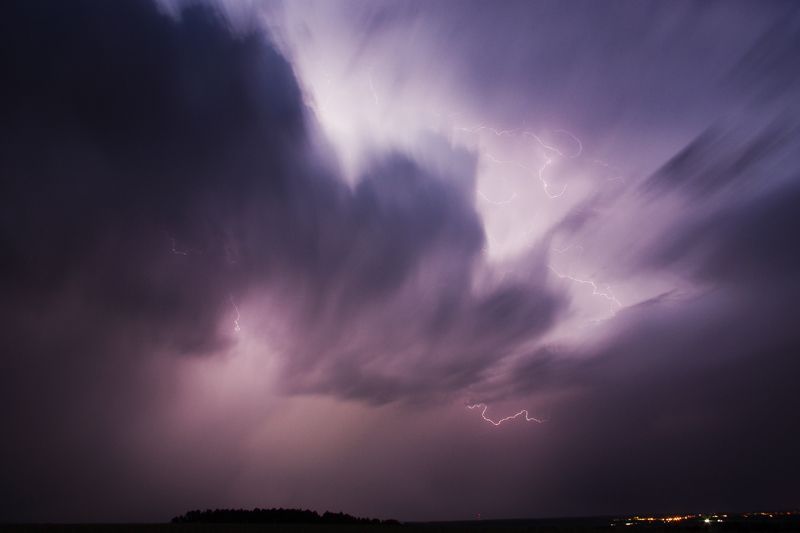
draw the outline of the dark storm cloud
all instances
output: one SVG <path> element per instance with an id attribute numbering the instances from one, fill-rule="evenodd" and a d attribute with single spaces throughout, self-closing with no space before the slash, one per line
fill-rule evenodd
<path id="1" fill-rule="evenodd" d="M 144 3 L 126 2 L 114 7 L 93 4 L 12 6 L 3 33 L 7 79 L 2 96 L 4 121 L 3 242 L 7 251 L 3 280 L 23 298 L 48 297 L 74 277 L 89 276 L 80 287 L 124 315 L 155 322 L 161 313 L 169 323 L 161 332 L 191 351 L 204 341 L 173 334 L 176 330 L 191 337 L 208 329 L 226 295 L 208 279 L 221 275 L 225 265 L 218 254 L 200 261 L 179 263 L 163 253 L 170 250 L 170 238 L 198 247 L 209 246 L 242 204 L 252 186 L 279 189 L 292 159 L 284 155 L 302 142 L 304 125 L 298 90 L 287 63 L 254 37 L 235 40 L 206 11 L 189 11 L 179 26 Z M 281 170 L 265 181 L 260 165 Z"/>
<path id="2" fill-rule="evenodd" d="M 349 334 L 352 326 L 335 320 L 332 327 L 343 329 L 344 333 L 323 335 L 326 353 L 335 355 L 330 357 L 318 357 L 305 364 L 305 372 L 292 372 L 292 378 L 300 382 L 297 389 L 308 392 L 320 391 L 379 404 L 399 399 L 417 403 L 444 398 L 483 380 L 484 372 L 514 353 L 522 343 L 536 338 L 550 327 L 561 304 L 558 299 L 524 285 L 508 283 L 481 297 L 459 296 L 448 291 L 432 306 L 414 306 L 407 312 L 398 311 L 397 316 L 388 323 L 379 322 L 373 338 L 354 347 Z M 402 353 L 406 363 L 401 371 L 394 370 L 392 374 L 384 374 L 382 367 L 369 373 L 361 369 L 382 360 L 390 368 L 386 354 Z M 311 383 L 306 382 L 309 370 L 323 371 L 318 374 L 311 374 Z M 305 350 L 315 353 L 318 343 Z M 369 323 L 369 319 L 363 316 L 358 319 Z"/>
<path id="3" fill-rule="evenodd" d="M 782 101 L 795 95 L 800 88 L 800 75 L 794 65 L 796 51 L 800 45 L 800 10 L 797 5 L 788 2 L 781 6 L 784 10 L 781 16 L 776 18 L 732 68 L 725 80 L 735 84 L 740 91 L 752 99 L 752 104 L 760 107 L 769 104 L 777 99 Z"/>
<path id="4" fill-rule="evenodd" d="M 646 197 L 677 191 L 690 201 L 683 217 L 649 246 L 642 258 L 647 268 L 669 270 L 679 269 L 704 282 L 716 285 L 730 285 L 737 290 L 759 290 L 764 286 L 796 283 L 799 256 L 795 246 L 787 245 L 786 238 L 800 223 L 797 207 L 800 201 L 797 160 L 799 123 L 783 117 L 772 121 L 756 133 L 734 129 L 723 131 L 708 130 L 690 143 L 643 183 Z"/>
<path id="5" fill-rule="evenodd" d="M 551 430 L 539 445 L 554 452 L 548 456 L 548 466 L 535 465 L 536 479 L 518 479 L 510 492 L 535 493 L 548 513 L 569 513 L 576 505 L 589 513 L 683 512 L 693 510 L 791 507 L 798 496 L 794 481 L 800 470 L 794 451 L 800 444 L 795 408 L 800 399 L 793 377 L 799 370 L 800 336 L 795 325 L 800 308 L 800 256 L 790 237 L 800 224 L 795 125 L 782 119 L 755 133 L 708 130 L 643 183 L 636 197 L 647 205 L 678 197 L 683 210 L 639 251 L 630 272 L 681 274 L 699 284 L 695 292 L 671 291 L 620 311 L 605 338 L 576 346 L 547 345 L 518 360 L 505 381 L 486 391 L 485 399 L 499 401 L 520 396 L 554 398 L 547 413 Z M 613 206 L 613 200 L 595 198 L 577 208 L 573 217 Z M 584 230 L 585 224 L 570 224 L 565 231 Z"/>
<path id="6" fill-rule="evenodd" d="M 216 332 L 218 319 L 236 285 L 228 280 L 224 256 L 213 252 L 196 261 L 170 253 L 171 238 L 200 247 L 209 247 L 246 197 L 243 191 L 261 182 L 264 164 L 278 176 L 286 176 L 291 152 L 303 140 L 304 128 L 299 92 L 287 63 L 255 36 L 235 39 L 208 10 L 187 10 L 180 25 L 159 14 L 146 2 L 19 2 L 3 6 L 1 60 L 4 82 L 0 92 L 2 124 L 2 222 L 0 229 L 2 253 L 2 421 L 8 430 L 3 441 L 2 517 L 6 519 L 114 517 L 126 505 L 108 487 L 136 483 L 137 475 L 123 444 L 128 427 L 153 414 L 163 394 L 161 383 L 150 374 L 149 366 L 159 353 L 212 354 L 230 341 Z M 263 186 L 281 189 L 279 178 Z M 83 491 L 73 490 L 76 478 L 81 480 Z"/>
<path id="7" fill-rule="evenodd" d="M 261 467 L 287 484 L 276 491 L 357 497 L 359 490 L 316 484 L 258 450 L 258 465 L 245 464 L 263 422 L 230 410 L 221 399 L 239 384 L 184 399 L 206 431 L 163 430 L 182 382 L 173 362 L 228 361 L 236 346 L 264 337 L 280 361 L 277 388 L 290 395 L 313 393 L 423 415 L 439 400 L 471 395 L 482 401 L 540 402 L 549 421 L 519 442 L 535 443 L 536 455 L 508 443 L 531 425 L 477 441 L 438 433 L 440 420 L 427 426 L 371 425 L 363 449 L 385 464 L 386 449 L 368 448 L 375 441 L 394 450 L 416 490 L 382 480 L 369 513 L 383 513 L 410 491 L 455 513 L 467 513 L 462 494 L 493 492 L 494 506 L 516 516 L 791 506 L 798 496 L 797 371 L 800 255 L 791 237 L 800 223 L 794 70 L 797 12 L 791 5 L 698 4 L 518 2 L 495 3 L 342 5 L 365 58 L 383 49 L 391 81 L 453 78 L 458 94 L 501 124 L 529 115 L 544 123 L 581 124 L 581 132 L 608 138 L 634 161 L 654 145 L 669 157 L 647 162 L 647 177 L 627 195 L 614 187 L 587 196 L 520 259 L 517 272 L 499 277 L 485 264 L 483 221 L 474 207 L 478 155 L 426 137 L 419 152 L 373 152 L 353 185 L 344 183 L 334 154 L 304 101 L 292 67 L 262 35 L 232 30 L 220 12 L 195 5 L 171 19 L 146 1 L 17 2 L 3 7 L 0 19 L 0 286 L 1 290 L 0 425 L 8 429 L 0 441 L 0 520 L 161 519 L 198 500 L 215 503 L 237 476 Z M 584 235 L 587 249 L 609 216 L 630 217 L 625 226 L 650 231 L 614 264 L 635 282 L 648 276 L 677 276 L 690 287 L 670 289 L 621 310 L 589 341 L 559 344 L 541 341 L 572 310 L 566 294 L 548 287 L 551 238 Z M 439 461 L 419 462 L 413 445 L 426 437 L 443 451 Z M 356 480 L 372 480 L 354 444 L 344 470 Z M 279 455 L 306 472 L 310 439 Z M 557 167 L 569 174 L 591 173 L 594 167 L 582 159 Z M 231 331 L 234 301 L 245 311 L 240 338 Z M 622 239 L 612 231 L 597 237 L 603 247 Z M 301 423 L 290 412 L 276 432 Z M 224 419 L 203 418 L 218 402 Z M 475 431 L 497 429 L 475 417 Z"/>
<path id="8" fill-rule="evenodd" d="M 800 393 L 792 381 L 799 367 L 800 339 L 795 324 L 800 308 L 800 255 L 792 237 L 800 225 L 798 188 L 796 71 L 786 62 L 797 54 L 797 8 L 776 2 L 754 16 L 754 26 L 738 19 L 741 13 L 721 15 L 716 4 L 680 4 L 672 17 L 647 4 L 638 4 L 653 13 L 642 19 L 628 11 L 616 21 L 581 22 L 591 9 L 548 16 L 573 20 L 566 33 L 591 26 L 589 36 L 571 38 L 574 48 L 587 52 L 570 55 L 552 46 L 491 46 L 524 32 L 491 32 L 492 27 L 508 28 L 503 10 L 494 11 L 492 24 L 466 24 L 463 51 L 482 46 L 478 61 L 462 67 L 485 75 L 467 90 L 526 94 L 535 110 L 546 102 L 580 110 L 584 125 L 596 121 L 630 152 L 660 142 L 675 121 L 696 122 L 701 128 L 687 128 L 691 139 L 632 187 L 629 194 L 604 190 L 579 203 L 550 230 L 590 247 L 597 238 L 610 248 L 619 236 L 605 230 L 606 219 L 617 217 L 629 231 L 630 248 L 611 262 L 628 277 L 665 276 L 687 280 L 686 284 L 624 309 L 602 327 L 602 333 L 576 344 L 555 342 L 535 348 L 515 362 L 502 379 L 476 388 L 479 400 L 516 406 L 538 405 L 548 425 L 518 449 L 515 458 L 528 474 L 515 476 L 515 466 L 502 470 L 508 476 L 503 497 L 530 514 L 629 513 L 792 507 L 798 496 L 794 481 L 800 470 L 794 451 L 800 444 L 795 406 L 800 404 Z M 538 83 L 525 83 L 511 66 L 540 52 L 554 60 L 524 71 L 546 74 Z M 704 45 L 712 33 L 716 42 L 742 38 L 745 45 L 726 50 Z M 619 126 L 621 118 L 651 125 L 638 131 L 640 142 Z M 674 44 L 663 61 L 648 48 L 663 37 Z M 620 47 L 618 55 L 583 48 L 596 42 Z M 635 21 L 640 26 L 614 40 L 610 35 Z M 518 15 L 510 25 L 534 24 L 533 17 Z M 609 14 L 630 3 L 597 5 Z M 506 440 L 483 453 L 505 453 Z M 597 71 L 589 66 L 593 53 L 602 54 Z M 717 13 L 713 32 L 702 20 Z M 659 28 L 641 36 L 637 31 L 651 23 Z M 554 79 L 558 94 L 540 88 Z M 560 33 L 566 24 L 553 24 L 553 33 Z M 618 67 L 627 74 L 605 76 Z M 720 64 L 700 66 L 715 56 Z M 491 468 L 503 469 L 502 460 L 495 460 Z M 682 33 L 667 29 L 673 21 Z M 569 82 L 581 76 L 588 84 Z"/>
<path id="9" fill-rule="evenodd" d="M 337 312 L 345 315 L 395 293 L 427 255 L 452 257 L 451 290 L 464 291 L 483 243 L 482 225 L 472 206 L 472 189 L 455 183 L 470 183 L 470 176 L 438 176 L 402 154 L 379 155 L 352 192 L 313 151 L 298 90 L 289 65 L 255 34 L 235 37 L 206 9 L 189 9 L 178 23 L 158 14 L 148 4 L 129 2 L 113 8 L 90 3 L 68 8 L 23 7 L 12 17 L 17 23 L 5 33 L 6 49 L 18 51 L 6 61 L 11 81 L 4 89 L 6 124 L 3 239 L 7 250 L 4 279 L 20 299 L 50 297 L 65 284 L 76 283 L 92 303 L 116 309 L 118 316 L 149 322 L 154 331 L 185 352 L 212 350 L 223 342 L 211 326 L 229 297 L 256 280 L 310 286 L 314 308 L 329 298 L 337 298 Z M 494 331 L 499 319 L 537 321 L 525 311 L 525 287 L 506 287 L 475 301 L 474 320 Z M 475 173 L 468 154 L 454 155 L 468 162 L 457 171 Z M 505 332 L 514 337 L 517 325 Z"/>
<path id="10" fill-rule="evenodd" d="M 233 33 L 218 14 L 207 8 L 189 8 L 172 20 L 147 2 L 17 2 L 3 7 L 0 61 L 5 82 L 0 89 L 2 222 L 0 226 L 3 347 L 0 393 L 3 426 L 11 429 L 1 443 L 4 475 L 0 490 L 0 516 L 4 519 L 120 519 L 133 508 L 107 487 L 129 487 L 140 481 L 135 455 L 124 445 L 130 426 L 154 416 L 169 390 L 170 376 L 154 376 L 158 358 L 175 355 L 213 357 L 229 348 L 235 339 L 217 326 L 253 285 L 300 292 L 309 298 L 286 311 L 286 389 L 317 391 L 379 403 L 420 394 L 447 393 L 480 379 L 480 372 L 550 326 L 560 303 L 557 297 L 531 283 L 508 284 L 473 294 L 472 279 L 484 240 L 481 222 L 473 207 L 474 157 L 466 153 L 444 153 L 455 163 L 433 171 L 404 154 L 378 154 L 353 190 L 340 181 L 302 101 L 291 67 L 260 35 Z M 390 303 L 423 268 L 426 276 L 412 294 L 427 293 L 430 303 L 423 313 L 407 300 Z M 390 374 L 364 363 L 378 353 L 397 370 L 410 349 L 413 367 Z M 358 320 L 367 341 L 354 347 L 342 335 Z M 369 316 L 384 306 L 392 309 L 392 320 L 371 322 Z M 213 488 L 199 485 L 188 491 L 197 495 Z M 79 478 L 85 491 L 71 490 Z"/>
<path id="11" fill-rule="evenodd" d="M 687 195 L 701 198 L 714 193 L 741 180 L 754 180 L 763 179 L 763 173 L 773 174 L 783 172 L 780 168 L 770 168 L 782 153 L 793 148 L 791 143 L 797 135 L 797 125 L 784 120 L 771 123 L 761 130 L 741 140 L 741 133 L 733 129 L 711 128 L 702 133 L 666 163 L 644 183 L 647 190 L 659 192 L 671 189 L 683 189 Z"/>
<path id="12" fill-rule="evenodd" d="M 604 189 L 580 202 L 545 234 L 572 237 L 588 250 L 611 248 L 609 263 L 631 281 L 627 297 L 634 297 L 639 279 L 671 282 L 636 305 L 629 305 L 580 340 L 523 346 L 529 354 L 509 361 L 507 371 L 470 389 L 477 400 L 490 402 L 495 419 L 505 413 L 497 404 L 505 401 L 509 412 L 534 404 L 549 421 L 544 425 L 489 427 L 474 446 L 443 437 L 442 454 L 423 478 L 441 489 L 427 498 L 469 516 L 483 504 L 509 516 L 700 511 L 792 507 L 797 499 L 799 390 L 793 383 L 799 366 L 800 340 L 795 323 L 800 309 L 800 267 L 793 235 L 799 225 L 796 71 L 789 63 L 797 54 L 797 8 L 790 3 L 642 3 L 486 2 L 455 10 L 452 4 L 352 4 L 342 33 L 362 35 L 354 61 L 385 68 L 393 81 L 450 76 L 477 119 L 498 128 L 525 127 L 520 116 L 544 126 L 558 124 L 617 147 L 611 163 L 647 169 L 628 191 Z M 346 371 L 342 383 L 357 384 L 352 396 L 395 395 L 394 381 L 352 380 Z M 486 315 L 496 327 L 514 329 L 516 321 L 504 322 L 501 305 Z M 411 35 L 426 46 L 395 46 Z M 464 357 L 458 369 L 482 368 Z M 445 374 L 419 367 L 440 380 Z"/>
<path id="13" fill-rule="evenodd" d="M 799 371 L 800 338 L 792 325 L 798 310 L 798 285 L 796 279 L 779 291 L 716 293 L 689 299 L 670 298 L 621 312 L 615 336 L 598 345 L 584 347 L 570 359 L 559 358 L 552 353 L 536 353 L 513 373 L 509 390 L 562 391 L 567 396 L 554 404 L 547 423 L 552 425 L 541 446 L 556 451 L 548 457 L 549 466 L 537 466 L 536 480 L 520 481 L 516 489 L 523 492 L 539 491 L 543 507 L 567 514 L 576 504 L 590 513 L 678 512 L 692 510 L 791 507 L 798 494 L 793 481 L 800 471 L 794 452 L 800 439 L 793 408 L 800 399 L 793 377 Z"/>
<path id="14" fill-rule="evenodd" d="M 798 208 L 800 204 L 800 187 L 793 185 L 765 194 L 754 202 L 725 208 L 720 211 L 687 224 L 683 232 L 667 237 L 651 260 L 663 268 L 687 266 L 699 279 L 716 283 L 732 283 L 740 289 L 765 286 L 796 283 L 800 257 L 797 247 L 788 244 L 787 238 L 800 223 Z"/>
<path id="15" fill-rule="evenodd" d="M 800 394 L 792 378 L 799 370 L 800 337 L 794 324 L 800 310 L 800 252 L 790 241 L 800 222 L 796 124 L 783 118 L 756 132 L 708 130 L 642 183 L 644 204 L 678 198 L 682 207 L 679 215 L 639 251 L 631 272 L 679 274 L 698 284 L 693 292 L 672 291 L 623 310 L 615 318 L 608 337 L 575 347 L 546 346 L 519 360 L 504 384 L 487 393 L 487 397 L 500 400 L 517 395 L 562 395 L 549 412 L 550 423 L 559 427 L 544 446 L 559 450 L 550 460 L 558 467 L 538 471 L 537 482 L 520 481 L 519 491 L 533 491 L 547 485 L 546 506 L 567 513 L 576 502 L 589 513 L 626 513 L 792 506 L 798 494 L 793 481 L 800 471 L 794 452 L 800 442 L 794 406 L 800 404 Z M 608 205 L 596 199 L 593 207 L 600 209 Z"/>

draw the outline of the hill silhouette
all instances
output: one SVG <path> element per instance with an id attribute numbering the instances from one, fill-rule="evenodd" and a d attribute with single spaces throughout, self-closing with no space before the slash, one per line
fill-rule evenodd
<path id="1" fill-rule="evenodd" d="M 276 508 L 270 509 L 255 508 L 251 510 L 245 509 L 236 509 L 192 510 L 180 516 L 175 517 L 170 521 L 177 524 L 194 523 L 226 524 L 339 524 L 399 525 L 397 520 L 385 520 L 357 517 L 341 512 L 336 513 L 327 511 L 320 515 L 315 511 L 309 510 Z"/>

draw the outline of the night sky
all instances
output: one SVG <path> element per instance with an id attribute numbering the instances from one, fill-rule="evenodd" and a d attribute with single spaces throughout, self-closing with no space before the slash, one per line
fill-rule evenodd
<path id="1" fill-rule="evenodd" d="M 422 520 L 777 509 L 800 506 L 800 62 L 800 6 L 797 2 L 585 1 L 353 1 L 11 0 L 0 12 L 0 521 L 161 521 L 196 507 L 298 507 L 404 520 Z"/>

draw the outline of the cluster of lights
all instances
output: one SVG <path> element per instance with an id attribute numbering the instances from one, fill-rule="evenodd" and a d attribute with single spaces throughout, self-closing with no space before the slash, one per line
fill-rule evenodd
<path id="1" fill-rule="evenodd" d="M 688 515 L 682 515 L 666 516 L 652 517 L 650 516 L 646 517 L 636 516 L 629 518 L 625 525 L 628 525 L 637 522 L 646 522 L 675 523 L 699 518 L 702 516 L 694 514 L 690 514 Z"/>
<path id="2" fill-rule="evenodd" d="M 650 524 L 655 523 L 664 524 L 679 523 L 694 520 L 701 520 L 704 524 L 709 524 L 713 522 L 720 523 L 729 515 L 723 514 L 706 515 L 694 514 L 688 514 L 686 515 L 658 516 L 635 516 L 625 519 L 624 526 L 630 526 L 640 524 Z"/>
<path id="3" fill-rule="evenodd" d="M 618 519 L 614 522 L 622 523 L 626 526 L 630 526 L 642 524 L 665 524 L 686 522 L 695 520 L 708 525 L 715 523 L 721 523 L 730 516 L 727 514 L 690 514 L 686 515 L 664 516 L 635 516 L 623 519 Z M 792 511 L 768 512 L 760 511 L 762 512 L 751 512 L 734 515 L 743 518 L 769 518 L 792 517 L 800 516 L 800 512 Z M 611 523 L 610 526 L 616 526 L 618 523 Z"/>
<path id="4" fill-rule="evenodd" d="M 743 513 L 742 516 L 746 518 L 757 517 L 765 517 L 770 518 L 779 517 L 783 517 L 800 516 L 800 512 L 788 511 L 783 511 L 781 512 L 757 512 Z"/>

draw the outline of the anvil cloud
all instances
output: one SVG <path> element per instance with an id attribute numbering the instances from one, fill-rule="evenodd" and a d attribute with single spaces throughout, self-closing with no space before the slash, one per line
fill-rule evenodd
<path id="1" fill-rule="evenodd" d="M 11 2 L 0 15 L 0 214 L 1 353 L 0 358 L 0 521 L 161 520 L 195 507 L 305 507 L 404 519 L 423 519 L 746 509 L 797 505 L 800 437 L 797 427 L 800 257 L 792 232 L 800 225 L 798 74 L 800 12 L 792 3 L 516 2 L 213 2 Z M 540 425 L 516 419 L 494 427 L 464 405 L 484 402 L 495 419 L 525 409 L 548 420 Z"/>

